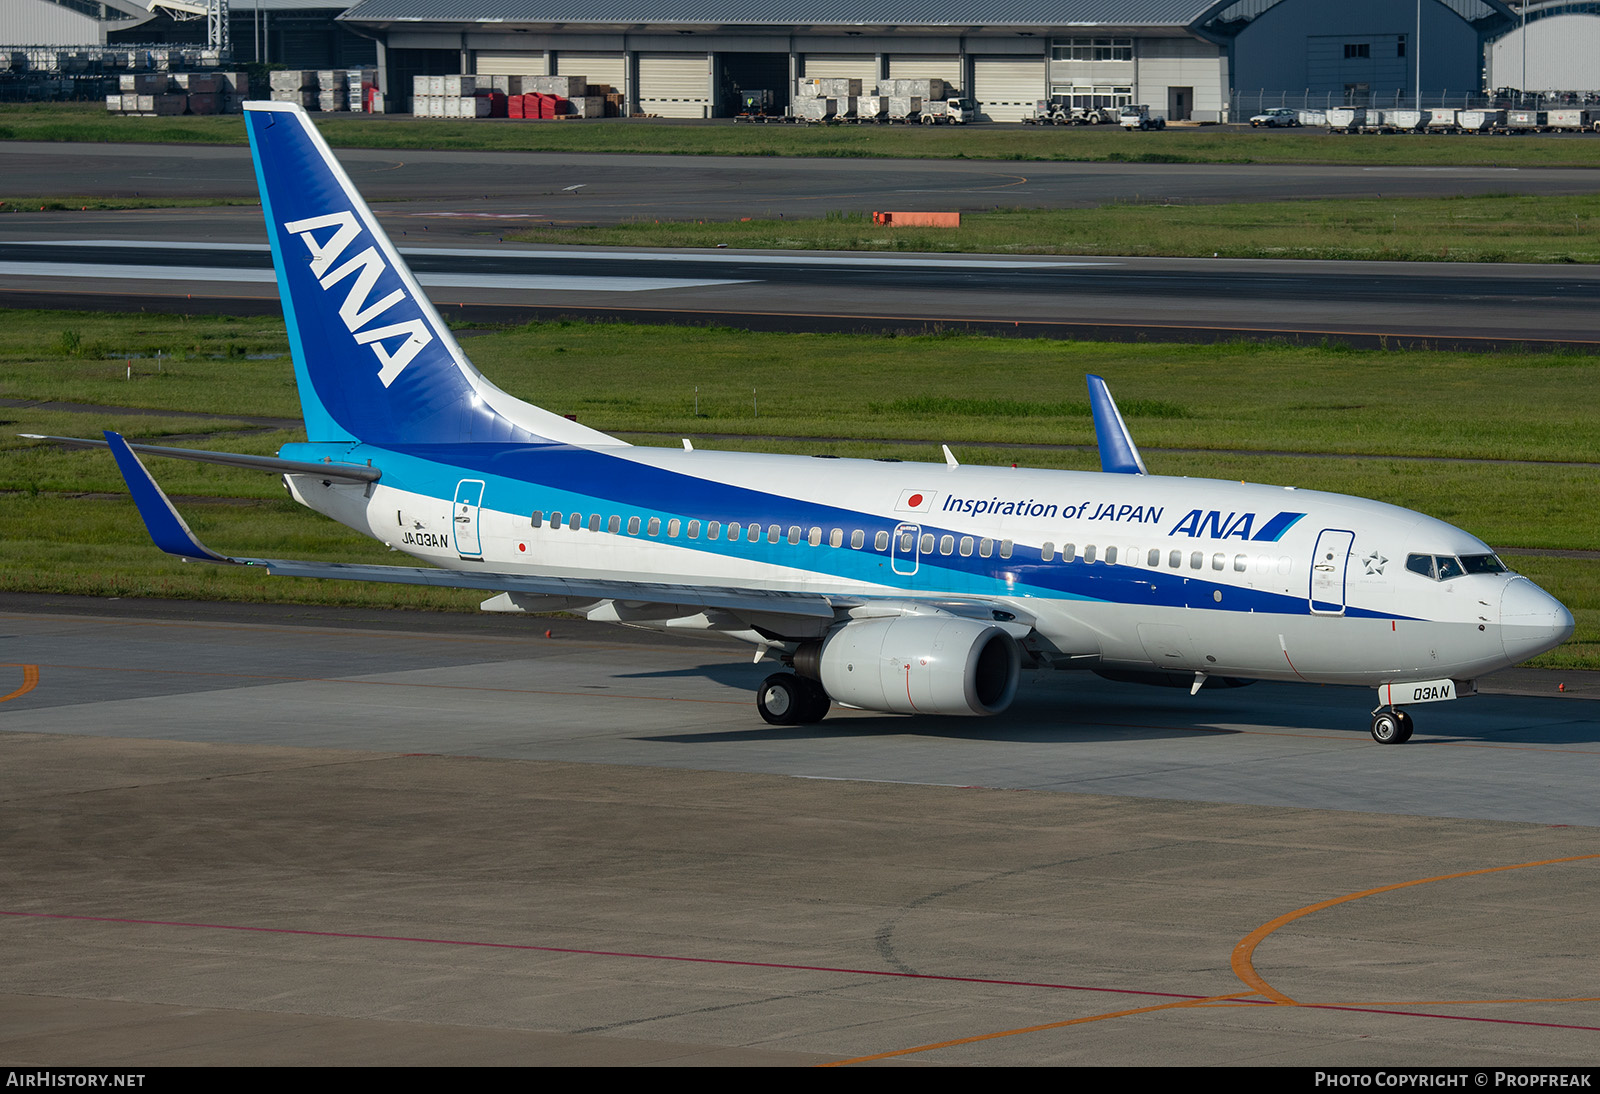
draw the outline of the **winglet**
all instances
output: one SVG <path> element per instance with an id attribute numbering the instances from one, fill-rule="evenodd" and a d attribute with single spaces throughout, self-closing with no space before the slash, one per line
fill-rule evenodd
<path id="1" fill-rule="evenodd" d="M 167 553 L 185 558 L 214 562 L 231 562 L 235 560 L 217 554 L 201 544 L 121 435 L 105 430 L 104 435 L 148 531 L 157 546 Z"/>
<path id="2" fill-rule="evenodd" d="M 1087 375 L 1090 400 L 1103 472 L 1144 475 L 1149 473 L 1102 376 Z"/>

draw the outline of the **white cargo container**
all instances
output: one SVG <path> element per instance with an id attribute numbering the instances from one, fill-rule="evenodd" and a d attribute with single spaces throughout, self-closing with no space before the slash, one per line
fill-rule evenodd
<path id="1" fill-rule="evenodd" d="M 316 70 L 275 70 L 268 73 L 269 89 L 274 92 L 285 91 L 315 90 Z"/>
<path id="2" fill-rule="evenodd" d="M 1459 130 L 1458 111 L 1454 109 L 1438 108 L 1430 111 L 1425 127 L 1429 132 L 1442 132 L 1451 133 Z"/>
<path id="3" fill-rule="evenodd" d="M 795 106 L 795 115 L 805 121 L 811 123 L 819 123 L 824 122 L 835 115 L 837 108 L 837 100 L 832 98 L 816 97 L 809 97 L 798 100 Z"/>
<path id="4" fill-rule="evenodd" d="M 1460 110 L 1457 115 L 1458 126 L 1464 131 L 1475 133 L 1493 130 L 1503 125 L 1506 113 L 1501 110 Z"/>
<path id="5" fill-rule="evenodd" d="M 1394 131 L 1394 125 L 1387 116 L 1393 111 L 1384 111 L 1368 107 L 1361 129 L 1362 133 L 1389 133 Z"/>
<path id="6" fill-rule="evenodd" d="M 1398 132 L 1413 132 L 1418 131 L 1427 125 L 1431 115 L 1430 111 L 1402 108 L 1384 111 L 1384 120 L 1386 128 Z"/>
<path id="7" fill-rule="evenodd" d="M 894 94 L 888 98 L 887 116 L 890 121 L 912 121 L 918 119 L 922 111 L 924 99 L 919 96 Z"/>
<path id="8" fill-rule="evenodd" d="M 1366 125 L 1368 111 L 1361 107 L 1341 107 L 1327 109 L 1327 123 L 1332 130 L 1353 133 L 1362 129 Z"/>
<path id="9" fill-rule="evenodd" d="M 1583 130 L 1591 128 L 1596 118 L 1600 116 L 1600 112 L 1578 108 L 1563 108 L 1547 111 L 1547 127 L 1552 130 Z"/>
<path id="10" fill-rule="evenodd" d="M 1517 109 L 1508 111 L 1505 124 L 1508 130 L 1523 132 L 1533 132 L 1542 131 L 1547 125 L 1547 115 L 1545 111 Z"/>

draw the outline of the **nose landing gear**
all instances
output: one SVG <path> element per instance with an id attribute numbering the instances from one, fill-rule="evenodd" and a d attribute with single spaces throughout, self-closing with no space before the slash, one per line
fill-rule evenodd
<path id="1" fill-rule="evenodd" d="M 1373 713 L 1370 732 L 1374 740 L 1381 744 L 1403 744 L 1411 738 L 1414 727 L 1412 717 L 1402 709 L 1394 708 L 1387 710 L 1381 708 Z"/>

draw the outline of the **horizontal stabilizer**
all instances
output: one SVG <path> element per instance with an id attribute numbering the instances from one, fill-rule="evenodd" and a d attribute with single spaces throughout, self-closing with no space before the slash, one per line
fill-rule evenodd
<path id="1" fill-rule="evenodd" d="M 177 448 L 128 442 L 124 441 L 125 446 L 137 453 L 190 460 L 272 473 L 312 475 L 333 481 L 363 483 L 378 482 L 382 472 L 368 465 L 340 464 L 286 460 L 272 457 Z M 28 434 L 20 434 L 23 438 L 41 440 L 74 447 L 111 447 L 108 441 L 104 440 Z"/>
<path id="2" fill-rule="evenodd" d="M 165 552 L 182 558 L 224 563 L 236 561 L 216 553 L 202 545 L 122 437 L 116 433 L 106 430 L 105 438 L 114 456 L 139 512 L 154 542 Z"/>

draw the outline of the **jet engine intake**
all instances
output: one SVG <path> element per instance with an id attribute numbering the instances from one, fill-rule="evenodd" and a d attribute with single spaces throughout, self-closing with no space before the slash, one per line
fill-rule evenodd
<path id="1" fill-rule="evenodd" d="M 793 658 L 798 673 L 818 680 L 832 699 L 853 707 L 887 712 L 980 716 L 995 715 L 1007 709 L 1015 696 L 1020 674 L 1020 653 L 1014 640 L 1000 626 L 947 615 L 918 615 L 850 622 L 818 641 L 804 644 Z"/>

